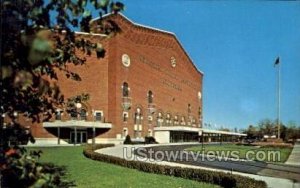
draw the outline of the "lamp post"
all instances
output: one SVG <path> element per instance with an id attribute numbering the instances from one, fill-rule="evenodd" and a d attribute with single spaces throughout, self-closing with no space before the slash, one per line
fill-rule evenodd
<path id="1" fill-rule="evenodd" d="M 93 128 L 92 132 L 93 130 L 92 141 L 92 146 L 94 149 L 95 143 L 95 135 L 96 137 L 95 132 L 95 126 L 96 116 L 96 112 L 95 114 L 94 110 L 92 110 L 94 115 L 94 122 L 92 130 Z"/>
<path id="2" fill-rule="evenodd" d="M 79 120 L 80 110 L 82 106 L 83 105 L 79 102 L 78 101 L 75 105 L 77 109 L 76 108 L 77 116 L 77 120 Z M 77 128 L 75 124 L 74 129 L 74 145 L 78 144 L 77 143 Z"/>

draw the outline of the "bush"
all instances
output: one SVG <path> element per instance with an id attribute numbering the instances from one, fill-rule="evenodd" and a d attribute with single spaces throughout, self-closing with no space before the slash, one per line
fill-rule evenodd
<path id="1" fill-rule="evenodd" d="M 38 160 L 42 151 L 35 151 L 27 152 L 26 148 L 14 147 L 16 148 L 11 148 L 6 151 L 5 152 L 0 161 L 1 177 L 0 187 L 16 187 L 20 188 L 31 187 L 75 187 L 75 182 L 67 180 L 66 175 L 66 171 L 65 167 L 61 166 L 57 166 L 51 163 L 39 163 Z"/>
<path id="2" fill-rule="evenodd" d="M 250 178 L 238 175 L 234 175 L 229 173 L 209 171 L 208 170 L 187 168 L 168 166 L 164 166 L 156 164 L 138 161 L 128 161 L 124 159 L 94 152 L 94 150 L 90 147 L 84 148 L 83 154 L 87 157 L 94 160 L 111 163 L 117 165 L 133 169 L 136 169 L 145 172 L 165 175 L 172 176 L 203 182 L 219 185 L 226 188 L 233 188 L 231 187 L 242 188 L 246 187 L 249 188 L 266 188 L 267 186 L 264 181 L 260 181 Z M 107 145 L 103 145 L 102 148 L 107 147 Z"/>
<path id="3" fill-rule="evenodd" d="M 145 144 L 157 144 L 158 142 L 157 143 L 154 137 L 145 137 Z"/>
<path id="4" fill-rule="evenodd" d="M 131 137 L 128 135 L 127 135 L 124 141 L 124 144 L 132 144 Z"/>

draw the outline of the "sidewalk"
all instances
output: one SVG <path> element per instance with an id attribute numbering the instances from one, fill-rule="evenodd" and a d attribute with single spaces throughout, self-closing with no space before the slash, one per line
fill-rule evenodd
<path id="1" fill-rule="evenodd" d="M 294 146 L 294 147 L 288 159 L 285 163 L 285 164 L 294 165 L 300 166 L 300 143 L 296 143 Z"/>
<path id="2" fill-rule="evenodd" d="M 198 166 L 188 165 L 170 162 L 164 161 L 150 161 L 145 158 L 143 158 L 139 156 L 134 155 L 133 150 L 138 148 L 139 147 L 150 147 L 155 145 L 146 145 L 148 146 L 142 145 L 118 145 L 114 147 L 105 148 L 98 150 L 96 150 L 96 152 L 121 158 L 125 158 L 128 160 L 136 160 L 153 163 L 161 165 L 175 166 L 193 168 L 198 169 L 202 169 L 222 172 L 231 173 L 230 171 L 217 169 L 207 168 Z M 291 180 L 279 178 L 269 177 L 237 172 L 231 172 L 234 174 L 245 176 L 256 179 L 257 180 L 261 180 L 265 181 L 270 188 L 300 188 L 300 183 L 294 184 Z"/>

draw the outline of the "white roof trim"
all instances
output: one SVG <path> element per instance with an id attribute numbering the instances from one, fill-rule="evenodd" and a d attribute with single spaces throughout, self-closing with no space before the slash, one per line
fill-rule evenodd
<path id="1" fill-rule="evenodd" d="M 154 127 L 154 131 L 179 131 L 194 132 L 199 132 L 200 130 L 200 128 L 193 127 L 177 126 L 163 126 L 159 127 Z"/>
<path id="2" fill-rule="evenodd" d="M 83 32 L 75 31 L 76 34 L 86 35 L 90 35 L 97 36 L 107 37 L 108 36 L 104 34 L 92 33 Z"/>
<path id="3" fill-rule="evenodd" d="M 77 120 L 71 120 L 67 121 L 59 121 L 47 122 L 43 122 L 43 127 L 48 128 L 58 128 L 56 127 L 65 128 L 72 128 L 76 127 L 81 128 L 94 128 L 92 127 L 99 128 L 112 128 L 112 124 L 110 123 L 104 123 L 96 121 L 87 121 L 81 120 L 83 121 Z"/>
<path id="4" fill-rule="evenodd" d="M 78 31 L 74 31 L 75 34 L 88 35 L 99 36 L 106 37 L 108 36 L 104 34 L 92 33 Z M 66 33 L 66 30 L 62 30 L 62 33 Z"/>
<path id="5" fill-rule="evenodd" d="M 123 14 L 121 13 L 117 13 L 119 14 L 125 18 L 126 19 L 133 24 L 137 26 L 139 26 L 154 30 L 161 32 L 167 33 L 168 34 L 175 35 L 174 33 L 164 30 L 163 30 L 156 28 L 148 26 L 142 24 L 136 23 L 127 17 Z M 111 15 L 114 13 L 109 13 L 104 15 L 101 17 L 106 17 Z M 97 20 L 101 18 L 99 17 L 95 17 L 97 18 L 92 19 L 90 22 L 96 21 Z"/>
<path id="6" fill-rule="evenodd" d="M 230 135 L 243 136 L 247 136 L 247 134 L 240 133 L 234 132 L 223 131 L 215 130 L 205 129 L 201 129 L 203 132 L 204 133 L 220 134 L 225 135 Z"/>
<path id="7" fill-rule="evenodd" d="M 233 132 L 221 131 L 217 130 L 213 130 L 198 128 L 194 127 L 176 126 L 164 126 L 160 127 L 154 127 L 154 131 L 175 131 L 192 132 L 199 132 L 203 131 L 201 132 L 205 133 L 217 134 L 226 135 L 245 136 L 247 136 L 247 134 Z"/>

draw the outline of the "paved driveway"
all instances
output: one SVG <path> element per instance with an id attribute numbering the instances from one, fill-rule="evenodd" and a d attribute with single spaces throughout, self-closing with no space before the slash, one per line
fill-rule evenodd
<path id="1" fill-rule="evenodd" d="M 288 179 L 298 182 L 300 182 L 300 167 L 298 166 L 283 164 L 271 164 L 263 162 L 251 161 L 234 161 L 229 159 L 225 160 L 224 158 L 219 158 L 216 160 L 211 161 L 211 157 L 203 156 L 198 156 L 198 158 L 194 159 L 195 155 L 194 156 L 190 153 L 180 156 L 179 155 L 171 158 L 167 156 L 149 154 L 150 149 L 155 152 L 160 151 L 164 152 L 169 151 L 182 151 L 185 149 L 196 145 L 171 145 L 169 146 L 154 146 L 146 148 L 142 148 L 143 149 L 142 153 L 146 153 L 148 158 L 152 157 L 154 159 L 159 160 L 161 159 L 165 161 L 198 166 L 227 170 L 231 170 L 239 172 L 254 174 L 266 176 L 276 177 Z M 136 149 L 135 154 L 140 155 Z M 146 149 L 147 152 L 143 151 Z"/>

